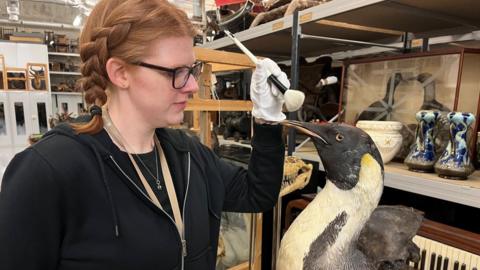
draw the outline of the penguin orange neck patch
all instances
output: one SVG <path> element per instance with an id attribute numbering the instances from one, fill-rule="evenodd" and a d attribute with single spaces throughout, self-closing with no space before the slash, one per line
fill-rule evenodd
<path id="1" fill-rule="evenodd" d="M 362 156 L 361 163 L 361 167 L 365 167 L 363 166 L 369 167 L 379 163 L 373 158 L 373 156 L 367 153 Z"/>

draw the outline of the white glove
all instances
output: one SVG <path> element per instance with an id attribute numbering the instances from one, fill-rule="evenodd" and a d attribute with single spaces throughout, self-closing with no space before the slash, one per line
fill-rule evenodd
<path id="1" fill-rule="evenodd" d="M 272 84 L 267 81 L 268 77 L 272 74 L 278 78 L 288 89 L 290 87 L 290 83 L 285 73 L 281 71 L 277 64 L 267 57 L 258 61 L 256 68 L 252 75 L 250 90 L 250 95 L 253 105 L 252 115 L 256 118 L 265 120 L 278 122 L 286 119 L 285 115 L 282 111 L 284 100 L 283 94 Z"/>

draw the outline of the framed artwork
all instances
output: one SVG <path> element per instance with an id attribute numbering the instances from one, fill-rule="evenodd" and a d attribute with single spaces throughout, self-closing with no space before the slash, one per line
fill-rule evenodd
<path id="1" fill-rule="evenodd" d="M 7 67 L 6 69 L 6 73 L 7 89 L 10 90 L 27 90 L 27 73 L 26 69 L 22 68 Z"/>
<path id="2" fill-rule="evenodd" d="M 46 91 L 48 86 L 48 69 L 46 64 L 32 63 L 27 63 L 27 67 L 28 75 L 27 73 L 28 81 L 27 90 L 42 91 Z"/>

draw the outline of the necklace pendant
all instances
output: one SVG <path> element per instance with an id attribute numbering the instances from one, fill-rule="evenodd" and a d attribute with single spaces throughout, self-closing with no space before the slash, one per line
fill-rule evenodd
<path id="1" fill-rule="evenodd" d="M 158 190 L 162 190 L 162 187 L 160 182 L 158 180 L 157 183 L 157 188 Z"/>

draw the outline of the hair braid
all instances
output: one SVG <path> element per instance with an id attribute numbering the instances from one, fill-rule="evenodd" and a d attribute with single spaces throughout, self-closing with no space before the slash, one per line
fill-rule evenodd
<path id="1" fill-rule="evenodd" d="M 124 41 L 128 35 L 131 24 L 129 23 L 123 23 L 108 27 L 101 27 L 93 29 L 91 36 L 91 41 L 82 45 L 81 50 L 81 58 L 83 62 L 81 69 L 83 77 L 81 80 L 81 85 L 86 93 L 85 98 L 87 103 L 102 105 L 106 102 L 107 97 L 104 91 L 107 87 L 109 83 L 108 79 L 108 75 L 106 71 L 106 63 L 110 56 L 109 51 L 113 49 Z"/>

